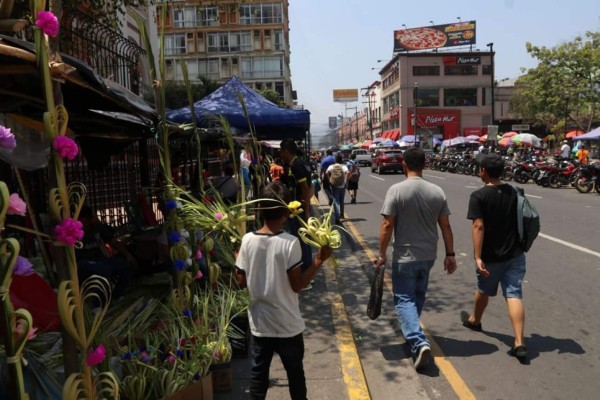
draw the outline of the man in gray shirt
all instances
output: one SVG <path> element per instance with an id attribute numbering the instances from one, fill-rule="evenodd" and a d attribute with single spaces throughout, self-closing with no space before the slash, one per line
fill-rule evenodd
<path id="1" fill-rule="evenodd" d="M 385 264 L 387 260 L 386 252 L 393 233 L 394 239 L 392 258 L 392 277 L 395 308 L 404 337 L 415 359 L 415 369 L 420 370 L 431 361 L 431 346 L 420 325 L 420 317 L 425 300 L 428 285 L 429 273 L 436 259 L 438 235 L 437 225 L 440 226 L 445 246 L 446 254 L 444 261 L 444 269 L 449 275 L 456 270 L 456 262 L 453 247 L 453 236 L 449 220 L 450 213 L 444 193 L 440 187 L 424 180 L 422 174 L 425 163 L 425 155 L 420 148 L 411 148 L 404 152 L 403 166 L 406 180 L 393 185 L 388 190 L 381 212 L 383 218 L 380 229 L 380 241 L 379 256 L 375 263 L 377 268 Z"/>

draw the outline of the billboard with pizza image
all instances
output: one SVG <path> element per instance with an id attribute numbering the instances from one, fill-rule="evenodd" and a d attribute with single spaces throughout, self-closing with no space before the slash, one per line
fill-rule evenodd
<path id="1" fill-rule="evenodd" d="M 476 43 L 476 21 L 465 21 L 456 23 L 426 27 L 413 28 L 394 31 L 394 52 L 421 50 L 468 45 L 472 45 Z"/>

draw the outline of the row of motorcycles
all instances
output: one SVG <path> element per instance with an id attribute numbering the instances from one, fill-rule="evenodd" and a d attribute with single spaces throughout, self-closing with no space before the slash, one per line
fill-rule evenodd
<path id="1" fill-rule="evenodd" d="M 532 181 L 540 186 L 556 188 L 570 185 L 576 188 L 580 193 L 588 193 L 593 190 L 600 194 L 600 164 L 590 163 L 592 164 L 581 165 L 576 161 L 565 159 L 559 157 L 540 160 L 534 155 L 530 155 L 525 158 L 515 161 L 505 156 L 505 168 L 502 179 L 506 181 L 513 180 L 518 183 L 524 184 Z M 446 172 L 457 173 L 478 176 L 479 168 L 474 158 L 468 154 L 459 155 L 433 156 L 428 158 L 427 164 L 430 169 Z"/>

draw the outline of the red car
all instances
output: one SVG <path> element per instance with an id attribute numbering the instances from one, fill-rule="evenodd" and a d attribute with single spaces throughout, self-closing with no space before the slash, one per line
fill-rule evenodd
<path id="1" fill-rule="evenodd" d="M 403 172 L 402 164 L 403 160 L 402 151 L 395 149 L 382 149 L 376 151 L 373 157 L 371 165 L 371 171 L 380 174 L 386 171 L 393 171 L 399 173 Z"/>

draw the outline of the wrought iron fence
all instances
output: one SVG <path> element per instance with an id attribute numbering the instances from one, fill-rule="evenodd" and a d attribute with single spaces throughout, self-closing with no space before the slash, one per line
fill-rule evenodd
<path id="1" fill-rule="evenodd" d="M 76 10 L 72 10 L 65 14 L 61 21 L 60 47 L 62 51 L 86 62 L 98 72 L 102 77 L 107 78 L 120 84 L 136 94 L 140 94 L 141 76 L 139 62 L 140 57 L 146 54 L 145 50 L 132 41 L 123 36 L 118 32 L 90 17 Z"/>

